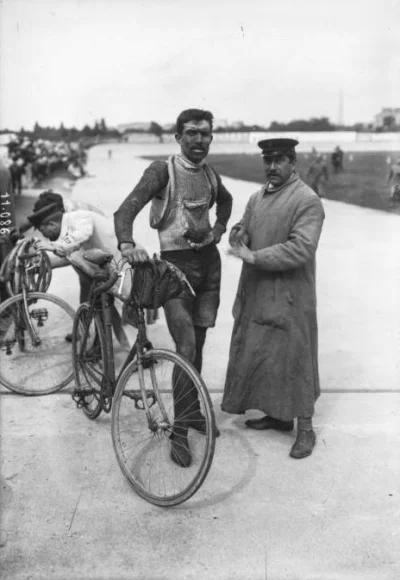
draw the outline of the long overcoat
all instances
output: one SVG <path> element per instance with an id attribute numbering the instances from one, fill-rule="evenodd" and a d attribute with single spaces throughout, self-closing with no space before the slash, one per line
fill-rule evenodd
<path id="1" fill-rule="evenodd" d="M 250 198 L 243 217 L 237 226 L 243 227 L 248 237 L 248 246 L 254 252 L 255 265 L 244 263 L 233 308 L 234 323 L 222 407 L 225 412 L 242 414 L 249 409 L 258 409 L 277 419 L 290 420 L 299 416 L 313 416 L 315 401 L 320 393 L 318 366 L 318 335 L 316 305 L 315 270 L 315 256 L 324 218 L 323 204 L 313 190 L 293 174 L 283 186 L 271 193 L 265 186 Z"/>

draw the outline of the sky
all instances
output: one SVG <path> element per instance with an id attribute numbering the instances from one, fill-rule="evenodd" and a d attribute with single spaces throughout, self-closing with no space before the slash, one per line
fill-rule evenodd
<path id="1" fill-rule="evenodd" d="M 210 109 L 216 118 L 267 126 L 273 121 L 287 122 L 291 120 L 325 116 L 335 123 L 371 122 L 382 107 L 400 107 L 400 0 L 13 0 L 0 0 L 0 128 L 30 129 L 37 120 L 41 125 L 82 127 L 104 118 L 108 126 L 139 121 L 173 123 L 181 110 L 193 107 Z"/>

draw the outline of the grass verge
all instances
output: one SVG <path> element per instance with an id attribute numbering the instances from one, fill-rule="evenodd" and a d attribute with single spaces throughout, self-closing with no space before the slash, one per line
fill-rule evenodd
<path id="1" fill-rule="evenodd" d="M 399 206 L 391 207 L 389 200 L 389 187 L 387 183 L 388 167 L 387 161 L 390 156 L 394 161 L 394 155 L 390 152 L 355 152 L 350 154 L 345 154 L 344 163 L 344 172 L 337 174 L 332 173 L 328 159 L 329 180 L 323 187 L 323 197 L 329 199 L 388 212 L 400 213 Z M 216 155 L 210 154 L 207 159 L 217 172 L 224 176 L 264 184 L 265 180 L 262 160 L 259 154 L 220 154 Z M 310 160 L 308 156 L 300 153 L 297 157 L 297 167 L 300 177 L 307 183 L 307 172 L 310 165 Z M 144 157 L 153 160 L 161 157 Z"/>

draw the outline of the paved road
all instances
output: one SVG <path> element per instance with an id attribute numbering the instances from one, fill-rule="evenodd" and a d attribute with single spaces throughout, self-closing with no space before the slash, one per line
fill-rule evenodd
<path id="1" fill-rule="evenodd" d="M 400 534 L 400 434 L 399 327 L 400 311 L 398 294 L 400 267 L 397 255 L 400 241 L 400 217 L 324 200 L 327 215 L 318 255 L 318 278 L 321 380 L 323 389 L 315 417 L 318 444 L 311 458 L 296 462 L 288 457 L 294 434 L 250 432 L 243 427 L 243 417 L 231 416 L 219 411 L 232 321 L 230 313 L 240 265 L 225 254 L 226 240 L 221 245 L 224 271 L 221 308 L 217 328 L 210 332 L 205 353 L 205 378 L 211 390 L 221 434 L 210 474 L 200 491 L 184 505 L 169 511 L 153 507 L 137 497 L 123 479 L 112 450 L 109 416 L 90 423 L 74 406 L 67 390 L 51 396 L 29 399 L 1 392 L 2 440 L 2 547 L 4 580 L 81 579 L 114 579 L 329 580 L 397 580 L 400 576 L 399 538 Z M 94 177 L 77 183 L 74 197 L 101 207 L 109 217 L 147 164 L 134 158 L 135 147 L 116 148 L 111 162 L 106 159 L 107 148 L 92 149 L 89 168 Z M 67 268 L 55 275 L 51 289 L 77 305 L 77 284 Z M 257 185 L 225 180 L 235 199 L 233 222 L 241 214 L 247 198 Z M 156 238 L 147 233 L 147 217 L 143 215 L 137 227 L 137 237 L 150 248 L 157 247 Z M 162 319 L 150 328 L 158 345 L 170 341 Z"/>

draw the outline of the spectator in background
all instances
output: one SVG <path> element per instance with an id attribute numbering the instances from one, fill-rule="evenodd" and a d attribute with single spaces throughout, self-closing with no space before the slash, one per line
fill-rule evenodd
<path id="1" fill-rule="evenodd" d="M 11 174 L 12 186 L 12 190 L 14 194 L 21 195 L 22 191 L 22 176 L 25 171 L 24 166 L 24 162 L 21 156 L 17 158 L 13 158 L 9 168 Z"/>
<path id="2" fill-rule="evenodd" d="M 17 165 L 20 165 L 25 173 L 29 176 L 33 184 L 43 179 L 48 176 L 53 172 L 61 169 L 70 170 L 74 177 L 81 177 L 85 175 L 84 163 L 87 159 L 86 152 L 76 143 L 68 143 L 61 141 L 54 142 L 41 139 L 31 140 L 26 137 L 15 136 L 8 145 L 9 157 L 17 160 Z M 15 184 L 18 192 L 18 184 L 17 180 Z"/>
<path id="3" fill-rule="evenodd" d="M 387 180 L 390 187 L 390 202 L 392 205 L 396 202 L 400 202 L 400 156 L 394 163 L 390 165 L 389 170 L 388 176 Z"/>
<path id="4" fill-rule="evenodd" d="M 343 162 L 344 154 L 340 147 L 338 145 L 333 152 L 331 156 L 331 161 L 334 173 L 338 173 L 342 171 L 343 171 Z"/>
<path id="5" fill-rule="evenodd" d="M 0 157 L 0 192 L 2 207 L 6 200 L 7 200 L 6 206 L 11 205 L 12 194 L 12 181 L 11 172 Z"/>
<path id="6" fill-rule="evenodd" d="M 12 237 L 14 232 L 18 238 L 15 227 L 15 214 L 14 195 L 12 189 L 12 179 L 11 174 L 4 162 L 0 158 L 0 266 L 12 248 Z M 9 296 L 8 295 L 0 282 L 0 289 L 1 301 Z"/>
<path id="7" fill-rule="evenodd" d="M 312 161 L 307 173 L 307 179 L 310 185 L 319 196 L 319 197 L 323 197 L 323 189 L 324 185 L 328 182 L 329 176 L 326 162 L 323 156 L 320 154 Z"/>

